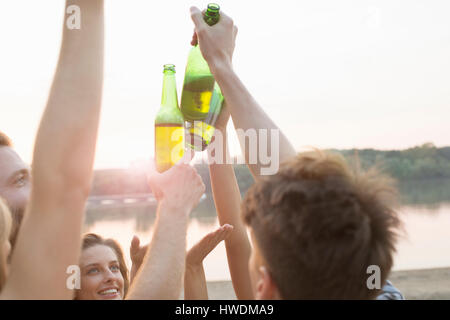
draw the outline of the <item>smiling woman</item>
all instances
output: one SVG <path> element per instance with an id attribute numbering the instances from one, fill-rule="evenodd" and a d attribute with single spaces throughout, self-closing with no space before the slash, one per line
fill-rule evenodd
<path id="1" fill-rule="evenodd" d="M 82 251 L 80 260 L 81 276 L 81 288 L 76 292 L 75 299 L 78 300 L 122 300 L 127 293 L 129 285 L 128 271 L 122 250 L 119 244 L 114 239 L 105 239 L 96 234 L 90 233 L 83 236 Z"/>

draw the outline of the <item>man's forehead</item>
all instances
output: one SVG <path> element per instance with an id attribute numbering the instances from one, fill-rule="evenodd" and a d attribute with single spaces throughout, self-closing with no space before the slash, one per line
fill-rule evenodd
<path id="1" fill-rule="evenodd" d="M 28 166 L 23 161 L 20 157 L 12 148 L 5 146 L 0 147 L 0 181 L 3 181 L 9 178 L 12 174 L 16 172 L 24 169 L 29 170 Z"/>

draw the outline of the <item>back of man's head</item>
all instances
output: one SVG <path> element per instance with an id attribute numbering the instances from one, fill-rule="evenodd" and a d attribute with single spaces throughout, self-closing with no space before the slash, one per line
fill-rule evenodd
<path id="1" fill-rule="evenodd" d="M 281 166 L 280 171 L 275 175 L 256 182 L 248 191 L 242 206 L 244 220 L 250 227 L 270 274 L 282 299 L 371 299 L 376 297 L 380 291 L 367 288 L 367 280 L 371 274 L 367 273 L 368 266 L 375 265 L 380 268 L 381 284 L 385 281 L 393 264 L 393 253 L 395 252 L 396 230 L 400 223 L 392 207 L 395 191 L 389 178 L 378 174 L 373 170 L 364 173 L 350 170 L 341 156 L 316 151 L 300 155 Z"/>

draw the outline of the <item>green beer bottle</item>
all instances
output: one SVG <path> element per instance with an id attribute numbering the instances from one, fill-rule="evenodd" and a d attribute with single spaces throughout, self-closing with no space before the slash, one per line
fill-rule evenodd
<path id="1" fill-rule="evenodd" d="M 186 121 L 204 120 L 207 117 L 214 88 L 215 81 L 207 63 L 204 59 L 198 45 L 191 48 L 186 67 L 184 82 L 181 99 L 181 110 Z M 219 21 L 220 16 L 219 12 L 220 8 L 218 4 L 209 4 L 204 15 L 204 21 L 211 26 L 215 24 Z"/>
<path id="2" fill-rule="evenodd" d="M 183 157 L 185 144 L 184 139 L 184 118 L 178 106 L 178 101 L 176 87 L 175 70 L 175 66 L 171 64 L 165 64 L 164 69 L 163 88 L 162 92 L 161 107 L 156 116 L 155 121 L 155 155 L 156 167 L 159 172 L 163 172 L 171 167 Z"/>
<path id="3" fill-rule="evenodd" d="M 208 114 L 205 120 L 189 121 L 186 122 L 186 142 L 188 146 L 196 151 L 204 151 L 210 143 L 214 133 L 215 129 L 215 124 L 220 114 L 223 105 L 224 99 L 219 86 L 215 83 Z"/>
<path id="4" fill-rule="evenodd" d="M 209 67 L 202 55 L 198 45 L 192 48 L 189 55 L 184 82 L 181 105 L 181 109 L 184 115 L 186 121 L 186 137 L 187 145 L 197 151 L 204 151 L 210 142 L 215 129 L 214 125 L 221 111 L 224 99 L 219 87 L 210 72 Z M 207 8 L 204 17 L 205 22 L 211 26 L 217 23 L 220 18 L 220 8 L 218 4 L 210 3 Z"/>

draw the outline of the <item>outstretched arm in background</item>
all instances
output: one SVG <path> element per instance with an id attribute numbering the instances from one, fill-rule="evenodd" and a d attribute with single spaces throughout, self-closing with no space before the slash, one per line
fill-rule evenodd
<path id="1" fill-rule="evenodd" d="M 179 299 L 181 291 L 185 267 L 186 247 L 186 234 L 189 214 L 198 203 L 204 192 L 205 188 L 201 178 L 193 167 L 180 163 L 162 174 L 157 173 L 154 167 L 150 174 L 149 181 L 153 192 L 158 201 L 157 216 L 154 232 L 141 268 L 139 268 L 126 298 L 131 299 Z"/>
<path id="2" fill-rule="evenodd" d="M 2 294 L 2 298 L 11 299 L 72 299 L 73 292 L 66 287 L 67 269 L 70 265 L 78 265 L 81 241 L 80 237 L 85 205 L 90 187 L 101 103 L 103 79 L 103 0 L 67 0 L 66 8 L 70 5 L 78 5 L 81 10 L 81 29 L 70 30 L 64 25 L 62 43 L 57 67 L 47 104 L 38 130 L 33 157 L 31 198 L 26 211 L 11 262 L 10 273 Z"/>
<path id="3" fill-rule="evenodd" d="M 272 129 L 278 130 L 279 136 L 279 141 L 275 141 L 276 145 L 272 146 L 270 134 L 267 140 L 267 150 L 274 150 L 276 153 L 277 146 L 279 146 L 279 161 L 280 163 L 296 155 L 294 148 L 286 137 L 258 104 L 233 70 L 232 65 L 232 57 L 235 45 L 237 30 L 231 18 L 222 12 L 219 22 L 211 27 L 204 21 L 200 10 L 195 7 L 191 7 L 191 16 L 195 26 L 195 33 L 192 44 L 194 44 L 198 41 L 202 53 L 210 68 L 210 69 L 221 89 L 232 117 L 236 130 L 241 129 L 245 131 L 252 130 L 266 129 L 269 133 Z M 248 145 L 244 146 L 241 140 L 241 148 L 245 156 L 246 161 L 254 177 L 259 178 L 265 165 L 260 157 L 259 152 L 259 137 L 256 155 L 250 155 L 250 149 Z M 256 158 L 256 163 L 249 163 L 253 156 Z"/>
<path id="4" fill-rule="evenodd" d="M 233 230 L 232 225 L 224 225 L 216 230 L 208 234 L 204 237 L 189 250 L 186 256 L 186 268 L 184 282 L 184 300 L 207 300 L 208 298 L 206 278 L 203 266 L 203 261 L 206 257 L 220 242 L 228 237 Z"/>
<path id="5" fill-rule="evenodd" d="M 230 224 L 234 226 L 234 231 L 225 241 L 226 250 L 231 277 L 236 296 L 239 300 L 250 300 L 254 298 L 251 285 L 248 264 L 250 258 L 251 250 L 250 244 L 245 227 L 240 215 L 240 211 L 241 197 L 233 166 L 226 161 L 229 157 L 227 145 L 227 137 L 226 128 L 229 117 L 228 104 L 228 100 L 216 124 L 216 131 L 214 139 L 223 138 L 223 153 L 224 159 L 219 159 L 221 164 L 213 163 L 211 158 L 209 167 L 211 184 L 214 200 L 220 224 Z"/>

